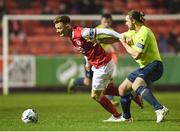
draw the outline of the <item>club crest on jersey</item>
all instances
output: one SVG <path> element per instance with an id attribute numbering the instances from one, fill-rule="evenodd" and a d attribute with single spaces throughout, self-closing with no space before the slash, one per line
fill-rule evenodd
<path id="1" fill-rule="evenodd" d="M 79 46 L 83 45 L 82 44 L 80 40 L 75 40 L 77 45 Z"/>

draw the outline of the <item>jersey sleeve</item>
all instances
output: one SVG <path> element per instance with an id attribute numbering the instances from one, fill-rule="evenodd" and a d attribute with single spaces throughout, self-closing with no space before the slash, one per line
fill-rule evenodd
<path id="1" fill-rule="evenodd" d="M 96 39 L 98 40 L 112 38 L 116 38 L 114 37 L 109 35 L 103 34 L 98 34 L 100 35 L 96 35 Z M 99 26 L 98 26 L 95 28 L 104 28 Z M 112 30 L 114 31 L 112 28 L 106 28 Z"/>
<path id="2" fill-rule="evenodd" d="M 103 28 L 98 28 L 96 29 L 96 33 L 97 35 L 101 34 L 110 35 L 111 36 L 119 39 L 122 38 L 122 34 L 119 33 L 115 31 L 109 29 Z"/>
<path id="3" fill-rule="evenodd" d="M 96 35 L 103 34 L 109 35 L 120 39 L 122 36 L 122 35 L 112 30 L 103 28 L 84 28 L 82 31 L 82 37 L 85 38 L 95 39 L 96 37 Z"/>

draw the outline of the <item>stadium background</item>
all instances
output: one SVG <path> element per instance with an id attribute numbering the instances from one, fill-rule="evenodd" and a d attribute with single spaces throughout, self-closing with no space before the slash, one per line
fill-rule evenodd
<path id="1" fill-rule="evenodd" d="M 9 27 L 9 68 L 8 72 L 9 78 L 10 93 L 9 98 L 0 97 L 1 99 L 1 111 L 5 110 L 9 112 L 9 106 L 5 104 L 12 104 L 13 109 L 17 107 L 17 113 L 20 114 L 20 110 L 24 109 L 35 104 L 38 110 L 43 110 L 36 104 L 39 96 L 36 92 L 43 91 L 54 92 L 58 91 L 61 96 L 57 95 L 45 95 L 47 102 L 45 105 L 50 106 L 56 104 L 51 102 L 53 97 L 56 103 L 64 103 L 62 102 L 56 102 L 56 99 L 64 100 L 68 100 L 70 97 L 65 95 L 60 92 L 66 90 L 67 83 L 71 77 L 78 77 L 83 75 L 83 57 L 77 52 L 75 50 L 68 39 L 59 37 L 56 33 L 52 21 L 39 21 L 21 20 L 19 21 L 13 20 L 8 23 Z M 154 15 L 163 14 L 161 15 L 173 14 L 180 14 L 179 0 L 0 0 L 1 26 L 2 24 L 2 17 L 9 14 L 18 15 L 28 15 L 32 14 L 37 15 L 57 15 L 61 14 L 80 15 L 100 15 L 103 13 L 110 13 L 113 15 L 123 15 L 132 9 L 137 9 L 143 11 L 147 14 Z M 152 90 L 163 92 L 161 91 L 172 91 L 171 95 L 159 93 L 158 96 L 165 102 L 169 102 L 165 99 L 171 99 L 176 100 L 179 94 L 180 80 L 179 76 L 180 72 L 179 68 L 180 62 L 180 24 L 179 26 L 180 19 L 175 20 L 147 20 L 146 23 L 154 32 L 158 41 L 158 45 L 165 64 L 165 72 L 163 76 L 154 86 L 157 87 Z M 118 68 L 116 76 L 114 80 L 117 85 L 125 78 L 128 73 L 137 67 L 137 65 L 126 53 L 120 43 L 118 49 L 119 53 Z M 66 126 L 69 122 L 68 120 L 66 125 L 58 127 L 52 125 L 52 127 L 46 129 L 43 125 L 34 129 L 31 125 L 28 130 L 104 130 L 104 128 L 88 128 L 87 124 L 81 126 L 83 129 L 76 127 Z M 137 124 L 139 128 L 133 129 L 135 125 L 130 129 L 127 124 L 121 129 L 116 126 L 112 128 L 108 125 L 106 130 L 179 130 L 179 126 L 174 127 L 171 123 L 173 129 L 162 129 L 163 126 L 158 128 L 157 126 L 151 127 L 144 129 L 141 125 Z M 0 86 L 2 92 L 2 75 L 3 71 L 2 60 L 3 44 L 2 35 L 3 25 L 0 28 L 0 50 L 1 54 L 0 61 Z M 90 27 L 95 27 L 100 21 L 90 20 L 86 21 L 75 20 L 72 25 L 78 25 Z M 120 33 L 128 30 L 123 21 L 118 20 L 113 22 L 113 28 Z M 22 129 L 12 125 L 12 128 L 6 129 L 8 118 L 4 117 L 5 125 L 4 123 L 1 130 L 27 130 L 23 125 Z M 71 97 L 76 103 L 81 106 L 81 96 L 89 101 L 85 95 L 78 94 Z M 22 96 L 18 93 L 14 96 L 11 96 L 11 92 L 19 92 L 19 91 L 23 92 Z M 81 87 L 80 86 L 79 91 L 86 91 L 88 90 Z M 26 95 L 29 91 L 33 91 L 33 95 Z M 17 104 L 15 101 L 13 105 L 12 102 L 16 100 L 22 103 Z M 67 105 L 71 105 L 71 102 L 66 101 Z M 34 98 L 31 103 L 31 97 Z M 179 121 L 179 119 L 175 119 L 174 121 Z M 1 120 L 3 117 L 0 113 Z M 29 104 L 25 104 L 27 100 Z M 169 105 L 173 105 L 172 101 Z M 98 113 L 102 118 L 102 114 Z M 143 117 L 144 121 L 147 117 Z M 52 121 L 55 119 L 47 119 Z M 13 119 L 12 122 L 17 120 Z"/>
<path id="2" fill-rule="evenodd" d="M 17 55 L 9 60 L 9 85 L 12 87 L 21 87 L 25 88 L 34 87 L 38 87 L 55 88 L 65 86 L 71 77 L 83 76 L 83 61 L 81 55 L 78 54 L 70 43 L 66 38 L 60 38 L 56 33 L 52 21 L 41 21 L 19 20 L 13 20 L 9 22 L 9 55 Z M 24 15 L 33 14 L 39 15 L 40 14 L 47 15 L 52 14 L 56 15 L 61 14 L 81 15 L 109 13 L 116 14 L 125 14 L 132 9 L 137 9 L 143 11 L 147 14 L 179 14 L 179 0 L 174 0 L 170 1 L 166 0 L 141 0 L 138 2 L 135 0 L 115 0 L 111 1 L 107 0 L 83 0 L 85 1 L 75 0 L 34 0 L 1 0 L 0 4 L 1 8 L 1 21 L 4 14 L 20 14 Z M 180 61 L 178 55 L 180 48 L 180 32 L 179 19 L 175 20 L 167 19 L 169 20 L 148 20 L 146 23 L 154 32 L 157 38 L 160 50 L 163 56 L 165 64 L 165 73 L 162 79 L 157 84 L 162 86 L 176 86 L 180 84 L 178 66 Z M 118 70 L 115 79 L 116 84 L 119 84 L 126 76 L 128 72 L 133 71 L 131 70 L 138 66 L 132 62 L 129 57 L 126 57 L 126 53 L 123 47 L 119 44 L 119 57 Z M 89 20 L 87 21 L 77 21 L 73 21 L 73 25 L 80 25 L 90 27 L 95 27 L 100 21 Z M 113 21 L 113 27 L 116 31 L 121 32 L 128 30 L 123 21 Z M 0 51 L 2 55 L 2 28 L 1 26 Z M 2 81 L 2 57 L 1 60 L 1 71 L 1 83 Z"/>

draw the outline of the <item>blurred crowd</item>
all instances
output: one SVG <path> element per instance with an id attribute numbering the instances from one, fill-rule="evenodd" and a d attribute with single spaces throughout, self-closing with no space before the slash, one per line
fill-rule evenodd
<path id="1" fill-rule="evenodd" d="M 0 0 L 0 22 L 2 25 L 2 16 L 5 14 L 45 14 L 43 15 L 50 14 L 100 14 L 104 13 L 119 14 L 125 14 L 131 9 L 138 9 L 143 11 L 147 14 L 179 14 L 180 12 L 180 0 L 12 0 Z M 172 52 L 175 53 L 179 53 L 180 51 L 180 37 L 179 32 L 175 29 L 171 30 L 171 32 L 167 32 L 166 35 L 157 33 L 158 42 L 160 49 L 161 53 L 168 53 Z M 21 21 L 12 21 L 9 23 L 10 27 L 10 39 L 12 40 L 17 37 L 18 37 L 23 44 L 26 45 L 27 41 L 27 34 L 23 30 Z M 49 21 L 41 21 L 41 24 L 45 26 L 45 27 L 53 24 Z M 2 48 L 2 27 L 1 25 L 0 30 L 1 37 L 0 44 Z M 146 8 L 144 7 L 141 6 L 146 6 Z"/>

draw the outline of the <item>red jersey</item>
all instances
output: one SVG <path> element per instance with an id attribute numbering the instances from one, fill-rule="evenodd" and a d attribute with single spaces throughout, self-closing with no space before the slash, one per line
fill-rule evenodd
<path id="1" fill-rule="evenodd" d="M 105 51 L 100 45 L 101 44 L 99 44 L 95 42 L 89 41 L 82 36 L 83 28 L 81 27 L 75 27 L 74 29 L 73 27 L 73 32 L 71 40 L 74 46 L 85 56 L 86 56 L 90 64 L 94 66 L 96 68 L 98 68 L 107 64 L 111 59 L 112 58 L 110 54 L 106 52 Z M 90 34 L 91 35 L 92 31 Z"/>

